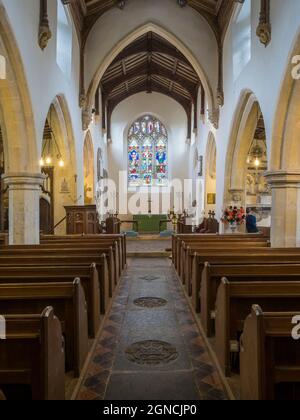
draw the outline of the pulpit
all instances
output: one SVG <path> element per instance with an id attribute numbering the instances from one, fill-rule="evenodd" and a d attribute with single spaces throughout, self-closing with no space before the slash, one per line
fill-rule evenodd
<path id="1" fill-rule="evenodd" d="M 96 206 L 94 205 L 87 205 L 83 206 L 65 206 L 67 220 L 66 218 L 67 235 L 78 234 L 97 234 L 101 232 L 101 230 L 98 221 Z"/>

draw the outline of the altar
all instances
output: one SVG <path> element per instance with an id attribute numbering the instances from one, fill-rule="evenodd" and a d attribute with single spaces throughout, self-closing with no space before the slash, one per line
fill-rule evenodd
<path id="1" fill-rule="evenodd" d="M 138 233 L 145 234 L 145 233 L 152 234 L 157 234 L 161 231 L 167 230 L 167 223 L 168 217 L 165 215 L 160 215 L 144 214 L 146 215 L 139 214 L 141 215 L 137 215 L 133 216 L 133 221 L 137 222 L 138 228 Z"/>

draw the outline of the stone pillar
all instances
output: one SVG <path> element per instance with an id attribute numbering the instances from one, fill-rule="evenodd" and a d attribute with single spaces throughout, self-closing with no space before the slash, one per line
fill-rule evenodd
<path id="1" fill-rule="evenodd" d="M 300 196 L 299 192 L 300 188 L 300 171 L 287 171 L 282 170 L 278 171 L 268 172 L 265 174 L 268 184 L 270 185 L 272 192 L 271 234 L 271 241 L 272 247 L 293 247 L 300 246 Z"/>
<path id="2" fill-rule="evenodd" d="M 5 185 L 9 188 L 9 245 L 28 244 L 39 244 L 40 240 L 40 228 L 39 207 L 41 186 L 45 177 L 41 174 L 14 173 L 12 174 L 4 174 L 3 177 Z"/>

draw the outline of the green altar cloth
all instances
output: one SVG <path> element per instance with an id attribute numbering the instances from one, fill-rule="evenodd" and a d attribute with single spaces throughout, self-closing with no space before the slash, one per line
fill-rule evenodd
<path id="1" fill-rule="evenodd" d="M 133 216 L 133 220 L 138 222 L 138 232 L 140 233 L 157 234 L 161 231 L 163 231 L 167 229 L 167 221 L 168 219 L 166 215 L 151 215 L 145 214 L 147 215 L 137 215 Z M 166 222 L 164 223 L 160 223 L 160 222 L 165 220 Z"/>

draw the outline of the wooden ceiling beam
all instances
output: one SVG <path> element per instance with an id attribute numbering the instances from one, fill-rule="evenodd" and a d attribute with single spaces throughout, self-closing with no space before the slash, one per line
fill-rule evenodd
<path id="1" fill-rule="evenodd" d="M 131 56 L 136 55 L 142 53 L 149 53 L 148 35 L 146 35 L 143 40 L 140 39 L 134 42 L 127 47 L 115 58 L 111 64 L 113 65 L 124 59 L 126 59 Z M 183 54 L 181 53 L 174 47 L 161 38 L 161 41 L 159 42 L 152 40 L 151 43 L 151 53 L 157 52 L 168 55 L 168 56 L 176 58 L 183 63 L 190 66 L 189 62 Z"/>
<path id="2" fill-rule="evenodd" d="M 129 81 L 133 79 L 138 76 L 147 75 L 148 77 L 152 75 L 156 75 L 161 76 L 168 79 L 173 82 L 177 83 L 190 94 L 191 98 L 194 99 L 195 95 L 195 91 L 197 87 L 199 82 L 195 83 L 190 82 L 189 80 L 177 74 L 174 74 L 174 72 L 156 63 L 151 62 L 151 66 L 143 64 L 139 66 L 135 67 L 128 71 L 126 75 L 120 75 L 112 80 L 105 83 L 103 81 L 101 85 L 103 93 L 108 97 L 112 91 L 120 85 L 126 81 Z"/>

